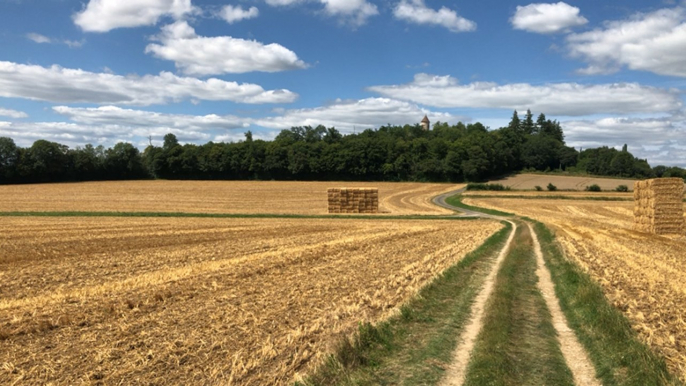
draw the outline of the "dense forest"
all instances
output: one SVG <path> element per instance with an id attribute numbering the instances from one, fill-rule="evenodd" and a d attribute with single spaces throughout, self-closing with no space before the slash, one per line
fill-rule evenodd
<path id="1" fill-rule="evenodd" d="M 432 181 L 478 181 L 519 171 L 560 171 L 622 177 L 686 177 L 686 170 L 676 167 L 657 166 L 651 169 L 647 161 L 634 157 L 625 146 L 621 151 L 606 147 L 579 151 L 565 145 L 563 129 L 558 121 L 547 119 L 543 113 L 535 120 L 529 110 L 523 119 L 515 111 L 508 126 L 491 131 L 480 123 L 451 125 L 439 122 L 428 132 L 419 125 L 386 126 L 344 136 L 334 128 L 305 126 L 284 130 L 272 141 L 254 140 L 250 132 L 245 133 L 245 140 L 233 143 L 179 144 L 174 134 L 165 135 L 162 147 L 148 146 L 142 153 L 130 143 L 119 143 L 111 148 L 89 145 L 72 149 L 58 143 L 41 140 L 26 148 L 18 147 L 11 138 L 0 137 L 0 183 L 22 183 L 160 178 L 164 179 L 281 180 Z"/>

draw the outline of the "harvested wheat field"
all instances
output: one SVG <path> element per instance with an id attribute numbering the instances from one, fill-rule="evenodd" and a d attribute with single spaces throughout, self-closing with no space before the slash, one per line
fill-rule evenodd
<path id="1" fill-rule="evenodd" d="M 532 190 L 539 185 L 544 191 L 550 182 L 560 190 L 583 190 L 588 186 L 595 184 L 599 185 L 602 190 L 613 190 L 619 185 L 625 185 L 631 190 L 636 180 L 628 179 L 599 178 L 591 177 L 580 177 L 551 175 L 533 174 L 519 174 L 512 176 L 497 180 L 489 181 L 489 183 L 501 184 L 519 190 Z"/>
<path id="2" fill-rule="evenodd" d="M 227 213 L 303 214 L 307 215 L 324 214 L 328 213 L 327 188 L 360 187 L 379 189 L 379 212 L 396 215 L 426 214 L 430 215 L 454 213 L 432 204 L 430 199 L 439 194 L 458 189 L 463 185 L 445 184 L 399 183 L 321 182 L 227 181 L 123 181 L 0 186 L 0 212 L 17 211 L 33 212 L 42 211 L 89 211 Z"/>
<path id="3" fill-rule="evenodd" d="M 565 198 L 594 199 L 610 197 L 611 199 L 620 201 L 622 200 L 633 201 L 633 192 L 627 192 L 606 191 L 598 192 L 576 191 L 549 191 L 545 190 L 541 191 L 529 190 L 520 191 L 516 190 L 506 191 L 473 191 L 466 191 L 461 195 L 466 196 L 485 196 L 496 195 L 500 197 L 511 197 L 515 198 L 519 197 L 548 198 L 555 199 L 556 197 Z"/>
<path id="4" fill-rule="evenodd" d="M 455 263 L 502 226 L 494 221 L 411 221 L 308 219 L 94 218 L 86 217 L 56 218 L 4 218 L 0 227 L 0 384 L 229 384 L 252 385 L 287 384 L 314 366 L 341 336 L 354 332 L 361 321 L 376 321 L 387 316 L 433 277 Z"/>
<path id="5" fill-rule="evenodd" d="M 602 285 L 606 294 L 613 304 L 624 312 L 641 338 L 665 357 L 670 369 L 686 382 L 686 235 L 679 237 L 664 237 L 633 231 L 633 202 L 609 202 L 562 200 L 500 199 L 480 199 L 473 198 L 463 200 L 469 204 L 512 212 L 533 218 L 552 226 L 568 257 L 574 260 Z"/>

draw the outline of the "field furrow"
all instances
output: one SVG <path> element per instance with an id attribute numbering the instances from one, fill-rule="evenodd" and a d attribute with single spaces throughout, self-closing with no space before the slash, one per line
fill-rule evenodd
<path id="1" fill-rule="evenodd" d="M 381 221 L 290 219 L 236 219 L 26 218 L 5 218 L 2 225 L 0 270 L 0 383 L 55 384 L 93 383 L 236 384 L 286 384 L 313 367 L 341 336 L 352 333 L 360 321 L 376 321 L 390 314 L 430 279 L 456 262 L 502 226 L 498 223 L 485 221 Z"/>

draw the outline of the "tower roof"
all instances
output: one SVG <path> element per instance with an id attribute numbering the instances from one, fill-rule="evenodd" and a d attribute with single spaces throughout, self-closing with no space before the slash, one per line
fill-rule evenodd
<path id="1" fill-rule="evenodd" d="M 428 123 L 430 122 L 427 116 L 425 114 L 425 116 L 421 122 L 423 123 L 427 122 Z"/>

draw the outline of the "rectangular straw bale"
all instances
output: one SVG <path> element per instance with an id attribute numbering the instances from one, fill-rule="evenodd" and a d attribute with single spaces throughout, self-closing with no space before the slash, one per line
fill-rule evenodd
<path id="1" fill-rule="evenodd" d="M 684 182 L 681 178 L 662 178 L 643 181 L 639 181 L 634 184 L 634 230 L 662 235 L 683 235 L 686 231 L 686 226 L 683 215 L 683 206 Z"/>
<path id="2" fill-rule="evenodd" d="M 327 198 L 329 213 L 378 213 L 378 188 L 329 188 L 327 191 Z"/>

